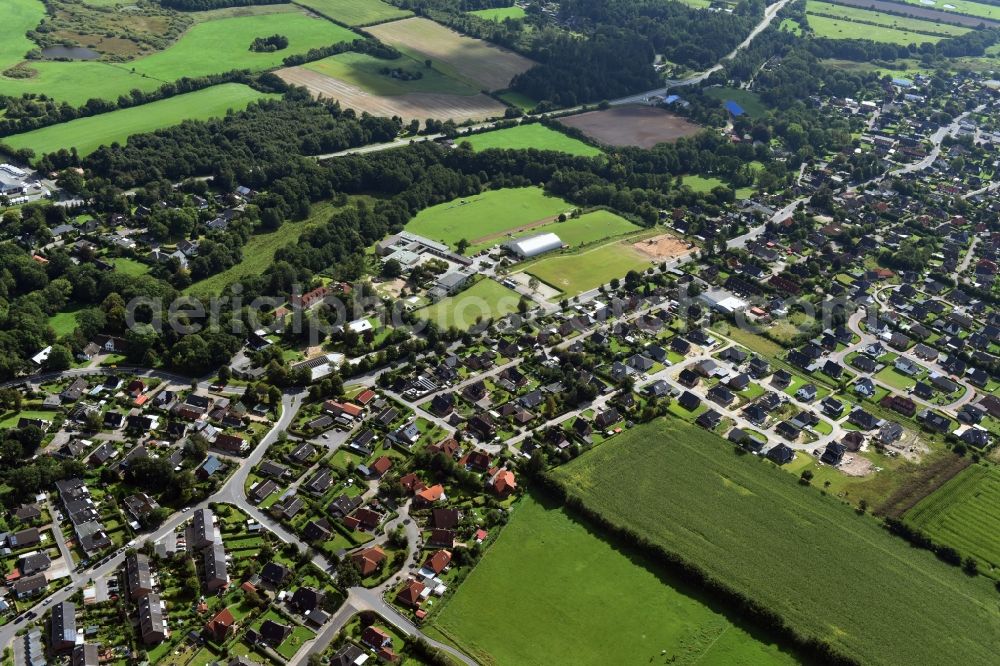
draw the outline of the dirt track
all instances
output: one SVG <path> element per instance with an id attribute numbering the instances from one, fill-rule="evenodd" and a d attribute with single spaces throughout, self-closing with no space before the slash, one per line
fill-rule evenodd
<path id="1" fill-rule="evenodd" d="M 635 146 L 643 148 L 650 148 L 659 143 L 675 141 L 680 138 L 693 135 L 700 131 L 701 127 L 661 109 L 647 106 L 620 106 L 561 118 L 558 122 L 582 131 L 588 136 L 607 145 L 614 146 Z"/>
<path id="2" fill-rule="evenodd" d="M 399 116 L 405 121 L 416 119 L 421 121 L 430 118 L 460 122 L 467 120 L 480 120 L 504 115 L 505 106 L 482 93 L 470 96 L 424 93 L 413 93 L 396 96 L 385 96 L 373 94 L 345 82 L 302 67 L 291 67 L 276 72 L 279 77 L 287 83 L 305 87 L 314 95 L 339 100 L 342 106 L 379 116 Z"/>

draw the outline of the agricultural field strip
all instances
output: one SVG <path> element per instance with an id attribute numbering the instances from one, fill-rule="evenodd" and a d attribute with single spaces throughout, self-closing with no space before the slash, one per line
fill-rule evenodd
<path id="1" fill-rule="evenodd" d="M 996 468 L 973 465 L 952 479 L 905 514 L 905 521 L 924 532 L 934 541 L 954 547 L 963 555 L 972 555 L 993 566 L 1000 563 L 1000 474 Z"/>
<path id="2" fill-rule="evenodd" d="M 597 508 L 612 520 L 641 533 L 704 568 L 711 575 L 779 613 L 809 635 L 826 638 L 833 629 L 835 645 L 863 661 L 884 662 L 904 658 L 908 650 L 933 659 L 926 644 L 932 644 L 939 654 L 976 660 L 1000 643 L 1000 632 L 975 638 L 965 632 L 973 610 L 997 618 L 989 590 L 981 579 L 968 579 L 959 571 L 885 533 L 874 520 L 853 515 L 848 508 L 798 485 L 790 476 L 769 468 L 767 463 L 733 455 L 722 439 L 671 419 L 669 431 L 666 423 L 631 431 L 555 472 L 555 476 L 577 489 L 591 507 Z M 817 580 L 805 588 L 792 590 L 764 582 L 770 574 L 746 565 L 746 560 L 768 559 L 779 552 L 785 566 L 795 570 L 820 562 L 840 583 Z M 907 615 L 899 623 L 914 636 L 891 634 L 870 635 L 870 631 L 848 619 L 873 614 Z M 666 476 L 638 475 L 625 491 L 617 481 L 638 470 L 669 470 L 673 483 L 664 484 Z M 769 536 L 784 542 L 792 532 L 803 547 L 771 550 Z M 685 506 L 707 506 L 698 498 L 723 504 L 708 517 L 702 512 L 682 511 Z M 848 590 L 861 586 L 870 589 L 876 575 L 884 593 L 851 595 Z M 933 597 L 940 600 L 932 618 L 916 599 Z M 663 524 L 661 509 L 669 506 L 675 519 Z M 714 539 L 708 544 L 705 535 L 709 518 Z M 649 507 L 649 512 L 636 516 L 635 506 Z M 829 627 L 829 617 L 837 617 L 841 626 Z M 650 437 L 649 428 L 657 427 L 659 437 Z M 859 611 L 858 599 L 866 599 L 867 606 Z M 719 516 L 727 516 L 725 524 L 719 524 Z M 925 640 L 915 645 L 916 634 Z M 976 625 L 994 627 L 995 622 Z"/>
<path id="3" fill-rule="evenodd" d="M 817 36 L 833 39 L 873 39 L 877 41 L 904 46 L 914 43 L 935 43 L 943 38 L 941 35 L 931 35 L 881 26 L 873 26 L 855 21 L 835 19 L 813 14 L 808 15 L 809 25 Z"/>
<path id="4" fill-rule="evenodd" d="M 1000 6 L 976 2 L 969 0 L 938 0 L 934 6 L 923 5 L 919 0 L 836 0 L 836 4 L 847 5 L 864 8 L 873 7 L 880 11 L 903 13 L 917 17 L 937 21 L 947 21 L 958 24 L 974 27 L 982 22 L 980 19 L 986 19 L 985 23 L 1000 22 Z M 945 5 L 952 5 L 954 9 L 946 8 Z"/>

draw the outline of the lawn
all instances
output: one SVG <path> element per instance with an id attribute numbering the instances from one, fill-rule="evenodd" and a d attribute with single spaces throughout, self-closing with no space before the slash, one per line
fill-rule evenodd
<path id="1" fill-rule="evenodd" d="M 526 149 L 551 150 L 579 156 L 591 157 L 603 154 L 602 150 L 539 123 L 531 123 L 462 138 L 460 142 L 467 142 L 477 151 L 495 148 L 504 149 Z"/>
<path id="2" fill-rule="evenodd" d="M 641 535 L 701 569 L 707 575 L 779 616 L 801 636 L 829 642 L 835 649 L 864 664 L 925 663 L 987 663 L 1000 647 L 1000 612 L 992 585 L 984 578 L 973 578 L 888 534 L 873 517 L 858 515 L 840 501 L 797 483 L 796 479 L 759 457 L 733 454 L 732 446 L 713 434 L 669 417 L 632 429 L 555 471 L 554 476 L 577 499 L 612 522 Z M 891 618 L 891 622 L 874 622 L 872 618 Z"/>
<path id="3" fill-rule="evenodd" d="M 374 95 L 395 96 L 413 93 L 426 93 L 471 96 L 480 93 L 474 87 L 446 76 L 434 67 L 430 68 L 408 56 L 403 56 L 394 60 L 387 60 L 376 58 L 370 55 L 351 52 L 347 52 L 303 65 L 307 69 L 352 84 Z M 405 80 L 381 73 L 384 68 L 403 71 L 420 78 Z"/>
<path id="4" fill-rule="evenodd" d="M 334 21 L 350 26 L 363 26 L 406 17 L 412 15 L 411 11 L 400 9 L 380 0 L 297 0 L 297 4 L 304 6 Z"/>
<path id="5" fill-rule="evenodd" d="M 622 278 L 631 270 L 641 271 L 650 266 L 650 259 L 626 242 L 611 242 L 593 249 L 573 254 L 562 254 L 544 258 L 528 267 L 526 271 L 552 287 L 560 290 L 565 297 L 571 297 L 609 282 L 615 278 Z"/>
<path id="6" fill-rule="evenodd" d="M 285 57 L 343 41 L 350 41 L 359 37 L 356 33 L 330 22 L 310 17 L 303 11 L 237 16 L 197 22 L 176 42 L 165 50 L 126 63 L 88 62 L 29 62 L 36 75 L 25 79 L 0 78 L 0 94 L 17 95 L 27 92 L 42 93 L 75 106 L 81 105 L 90 98 L 113 99 L 134 89 L 149 91 L 182 77 L 195 77 L 241 69 L 261 71 L 280 66 Z M 270 53 L 256 53 L 248 48 L 256 37 L 277 33 L 287 36 L 290 43 L 288 48 Z M 0 52 L 9 57 L 22 49 L 4 46 Z M 13 33 L 13 28 L 5 27 L 4 34 Z M 9 61 L 8 66 L 14 64 L 17 59 Z"/>
<path id="7" fill-rule="evenodd" d="M 486 9 L 470 11 L 468 13 L 479 17 L 483 19 L 495 21 L 502 21 L 506 19 L 525 19 L 526 13 L 522 7 L 516 6 L 510 6 L 508 7 L 498 7 Z"/>
<path id="8" fill-rule="evenodd" d="M 722 101 L 731 100 L 735 102 L 751 117 L 758 117 L 764 115 L 767 111 L 767 107 L 763 104 L 755 93 L 745 90 L 726 87 L 709 87 L 702 92 L 707 96 Z"/>
<path id="9" fill-rule="evenodd" d="M 517 311 L 520 296 L 515 292 L 490 279 L 482 279 L 471 287 L 460 293 L 418 310 L 415 314 L 425 320 L 434 322 L 440 327 L 446 329 L 454 326 L 461 330 L 466 330 L 475 324 L 478 317 L 495 318 Z"/>
<path id="10" fill-rule="evenodd" d="M 547 195 L 540 187 L 494 190 L 433 206 L 420 211 L 405 227 L 409 231 L 453 246 L 462 238 L 474 245 L 485 243 L 491 245 L 503 241 L 506 233 L 520 230 L 530 225 L 539 226 L 555 219 L 560 213 L 569 212 L 573 207 L 562 199 Z"/>
<path id="11" fill-rule="evenodd" d="M 734 189 L 737 199 L 743 199 L 752 196 L 754 190 L 750 187 L 734 188 L 724 181 L 716 177 L 708 177 L 697 175 L 689 175 L 683 177 L 682 184 L 691 188 L 691 190 L 697 193 L 706 193 L 711 191 L 716 187 L 720 186 L 727 187 Z"/>
<path id="12" fill-rule="evenodd" d="M 855 21 L 876 24 L 867 26 L 869 30 L 878 30 L 882 27 L 919 33 L 932 33 L 938 35 L 955 36 L 967 33 L 969 28 L 915 18 L 905 17 L 857 7 L 851 7 L 824 2 L 817 0 L 808 0 L 806 7 L 808 13 L 818 13 L 830 17 L 851 21 Z"/>
<path id="13" fill-rule="evenodd" d="M 226 270 L 194 283 L 183 290 L 184 294 L 218 295 L 226 285 L 250 275 L 261 275 L 270 265 L 278 248 L 298 241 L 303 232 L 313 224 L 325 222 L 336 209 L 330 202 L 320 202 L 312 206 L 310 216 L 306 220 L 285 222 L 278 230 L 266 233 L 253 234 L 242 250 L 242 261 Z"/>
<path id="14" fill-rule="evenodd" d="M 149 271 L 150 267 L 146 264 L 133 259 L 123 257 L 119 257 L 112 260 L 115 270 L 129 276 L 137 276 L 144 275 Z"/>
<path id="15" fill-rule="evenodd" d="M 941 40 L 941 36 L 928 35 L 886 27 L 876 26 L 850 21 L 829 18 L 808 13 L 807 17 L 809 25 L 817 36 L 833 39 L 867 39 L 875 41 L 900 45 L 918 44 L 928 42 L 935 43 Z"/>
<path id="16" fill-rule="evenodd" d="M 48 322 L 58 337 L 60 337 L 71 334 L 76 328 L 77 324 L 77 313 L 78 309 L 72 309 L 57 313 L 48 318 Z"/>
<path id="17" fill-rule="evenodd" d="M 56 412 L 31 410 L 23 410 L 20 412 L 7 412 L 0 415 L 0 429 L 7 429 L 16 428 L 18 421 L 22 418 L 39 419 L 51 422 L 57 414 Z"/>
<path id="18" fill-rule="evenodd" d="M 935 542 L 953 547 L 964 556 L 975 556 L 980 562 L 982 571 L 1000 565 L 1000 470 L 995 465 L 983 463 L 968 467 L 919 503 L 903 516 L 906 522 L 926 534 Z"/>
<path id="19" fill-rule="evenodd" d="M 145 133 L 177 124 L 187 119 L 200 120 L 223 116 L 230 109 L 242 110 L 258 99 L 278 96 L 264 94 L 242 84 L 228 83 L 139 106 L 83 118 L 5 138 L 4 142 L 16 149 L 32 148 L 38 156 L 64 148 L 76 147 L 82 157 L 102 146 L 116 142 L 124 143 L 131 135 Z"/>
<path id="20" fill-rule="evenodd" d="M 678 581 L 638 555 L 607 542 L 563 512 L 528 496 L 514 507 L 510 521 L 494 545 L 436 617 L 433 625 L 482 664 L 556 664 L 637 663 L 767 664 L 794 663 L 791 656 L 749 634 L 737 621 L 709 604 L 698 591 Z"/>

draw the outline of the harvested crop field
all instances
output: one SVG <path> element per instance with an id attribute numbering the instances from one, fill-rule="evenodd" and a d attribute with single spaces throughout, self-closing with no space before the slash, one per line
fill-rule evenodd
<path id="1" fill-rule="evenodd" d="M 596 111 L 592 111 L 559 119 L 563 124 L 583 131 L 588 137 L 610 146 L 634 146 L 642 148 L 650 148 L 660 143 L 675 141 L 680 138 L 694 135 L 701 130 L 699 126 L 663 110 L 645 106 L 622 106 Z"/>
<path id="2" fill-rule="evenodd" d="M 421 61 L 429 58 L 435 67 L 444 70 L 446 74 L 474 83 L 481 90 L 500 90 L 508 87 L 512 78 L 534 66 L 534 62 L 516 53 L 481 40 L 468 37 L 424 18 L 410 18 L 372 27 L 367 30 L 378 39 Z"/>
<path id="3" fill-rule="evenodd" d="M 374 94 L 342 80 L 327 76 L 304 67 L 293 67 L 277 71 L 278 76 L 287 83 L 305 87 L 315 96 L 339 100 L 342 106 L 379 116 L 400 116 L 405 122 L 414 119 L 422 120 L 430 118 L 460 122 L 467 120 L 479 120 L 503 115 L 505 106 L 484 94 L 462 95 L 435 93 L 412 93 L 391 96 Z"/>
<path id="4" fill-rule="evenodd" d="M 667 260 L 686 255 L 693 251 L 693 245 L 674 236 L 667 234 L 663 234 L 633 243 L 633 247 L 640 252 L 649 256 L 650 258 L 660 260 Z"/>

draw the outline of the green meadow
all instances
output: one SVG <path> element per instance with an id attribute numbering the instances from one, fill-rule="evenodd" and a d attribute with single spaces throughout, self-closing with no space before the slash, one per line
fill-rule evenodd
<path id="1" fill-rule="evenodd" d="M 253 101 L 277 95 L 267 95 L 241 84 L 224 84 L 139 106 L 74 120 L 64 123 L 4 138 L 4 142 L 14 148 L 32 148 L 37 156 L 63 148 L 75 147 L 81 155 L 87 155 L 103 145 L 109 145 L 115 142 L 124 143 L 132 135 L 150 132 L 177 124 L 185 120 L 200 120 L 224 116 L 228 110 L 243 110 Z"/>
<path id="2" fill-rule="evenodd" d="M 619 545 L 609 543 L 558 508 L 549 507 L 529 495 L 516 504 L 502 534 L 434 619 L 433 627 L 481 663 L 499 666 L 527 664 L 701 664 L 707 666 L 732 664 L 755 665 L 797 663 L 793 657 L 765 639 L 753 636 L 735 620 L 706 602 L 698 591 L 676 581 L 640 556 Z"/>
<path id="3" fill-rule="evenodd" d="M 601 155 L 604 151 L 539 123 L 531 123 L 461 138 L 459 142 L 467 142 L 477 151 L 489 149 L 526 149 L 551 150 L 579 156 L 590 157 Z"/>
<path id="4" fill-rule="evenodd" d="M 470 11 L 468 13 L 487 20 L 498 21 L 502 21 L 506 19 L 522 19 L 526 16 L 526 12 L 522 7 L 516 6 L 500 7 Z"/>
<path id="5" fill-rule="evenodd" d="M 175 43 L 163 51 L 124 63 L 93 61 L 58 62 L 32 61 L 25 63 L 34 73 L 33 77 L 20 79 L 0 77 L 0 94 L 42 93 L 75 106 L 81 105 L 91 98 L 114 99 L 135 89 L 150 91 L 182 77 L 195 77 L 241 69 L 261 71 L 280 66 L 285 57 L 335 43 L 357 39 L 358 35 L 329 21 L 309 16 L 301 10 L 266 14 L 237 15 L 218 14 L 226 18 L 198 21 Z M 44 13 L 42 4 L 37 0 L 9 0 L 17 10 L 14 21 L 7 20 L 0 30 L 0 64 L 5 69 L 20 62 L 28 50 L 36 46 L 24 36 L 25 30 L 34 28 Z M 276 32 L 289 38 L 289 47 L 273 53 L 255 53 L 248 48 L 256 37 L 270 35 Z"/>

